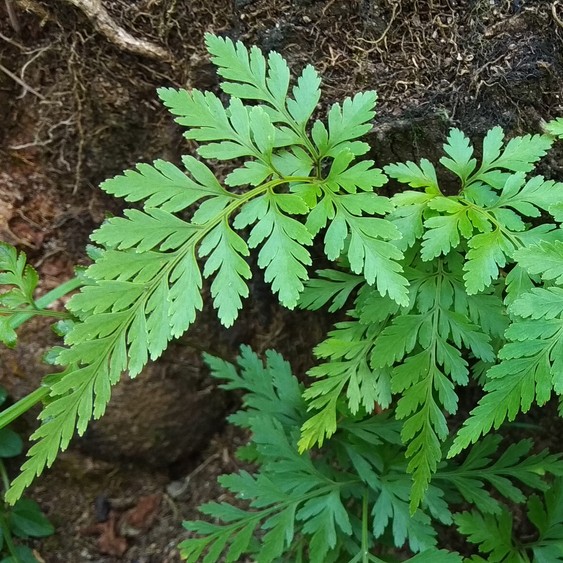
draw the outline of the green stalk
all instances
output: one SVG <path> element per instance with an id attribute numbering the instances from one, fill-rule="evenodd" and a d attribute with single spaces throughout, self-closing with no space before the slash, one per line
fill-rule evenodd
<path id="1" fill-rule="evenodd" d="M 369 563 L 369 554 L 368 531 L 368 490 L 367 487 L 363 495 L 362 510 L 362 563 Z"/>
<path id="2" fill-rule="evenodd" d="M 83 285 L 84 282 L 79 278 L 75 277 L 63 283 L 36 300 L 35 303 L 37 310 L 24 311 L 13 315 L 9 321 L 11 327 L 15 329 L 34 316 L 46 314 L 42 310 L 49 306 L 52 303 Z M 52 316 L 60 316 L 60 313 L 53 312 Z"/>
<path id="3" fill-rule="evenodd" d="M 4 490 L 7 490 L 9 487 L 10 481 L 3 461 L 0 457 L 0 479 L 2 483 Z"/>
<path id="4" fill-rule="evenodd" d="M 32 316 L 41 316 L 64 319 L 70 317 L 69 313 L 65 312 L 54 311 L 49 309 L 41 309 L 30 308 L 26 309 L 17 309 L 17 314 L 27 314 L 31 317 Z M 0 315 L 14 314 L 14 309 L 0 307 Z"/>
<path id="5" fill-rule="evenodd" d="M 8 551 L 15 561 L 19 561 L 18 555 L 13 540 L 9 524 L 6 515 L 6 506 L 3 501 L 0 510 L 0 528 Z M 3 460 L 0 459 L 0 477 L 3 486 L 4 492 L 8 490 L 9 486 L 9 480 Z"/>
<path id="6" fill-rule="evenodd" d="M 361 546 L 360 551 L 347 563 L 385 563 L 384 561 L 369 553 L 369 522 L 368 503 L 369 491 L 367 487 L 366 488 L 363 496 L 362 507 L 362 527 Z"/>
<path id="7" fill-rule="evenodd" d="M 48 395 L 50 390 L 49 387 L 44 386 L 40 386 L 32 392 L 21 399 L 0 413 L 0 429 L 6 426 L 23 414 L 29 410 L 35 405 L 45 399 Z"/>
<path id="8" fill-rule="evenodd" d="M 13 541 L 10 528 L 5 514 L 4 513 L 3 508 L 0 512 L 0 528 L 2 532 L 7 549 L 10 554 L 15 561 L 20 561 L 15 545 Z"/>
<path id="9" fill-rule="evenodd" d="M 43 310 L 57 300 L 82 286 L 84 282 L 80 278 L 76 277 L 63 283 L 36 300 L 35 303 L 37 310 L 23 311 L 13 315 L 9 321 L 11 327 L 15 329 L 31 318 L 36 315 L 46 315 L 66 318 L 67 314 L 47 311 Z M 45 386 L 41 386 L 11 406 L 0 413 L 0 428 L 5 427 L 30 409 L 35 405 L 45 399 L 49 393 L 49 388 Z M 0 474 L 3 472 L 0 467 Z"/>

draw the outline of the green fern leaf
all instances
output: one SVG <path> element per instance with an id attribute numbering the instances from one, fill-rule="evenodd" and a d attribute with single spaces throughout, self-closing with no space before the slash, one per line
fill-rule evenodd
<path id="1" fill-rule="evenodd" d="M 451 457 L 494 427 L 498 428 L 505 419 L 513 420 L 519 411 L 526 412 L 535 400 L 540 406 L 548 401 L 553 389 L 559 394 L 563 394 L 563 386 L 561 358 L 561 338 L 563 334 L 563 292 L 548 292 L 554 302 L 549 305 L 550 319 L 543 319 L 541 323 L 530 320 L 536 318 L 536 310 L 541 308 L 545 310 L 546 290 L 537 289 L 522 295 L 511 304 L 512 313 L 519 316 L 506 331 L 507 342 L 499 353 L 501 363 L 491 368 L 488 373 L 488 381 L 485 387 L 486 394 L 472 412 L 470 417 L 459 432 L 448 455 Z"/>
<path id="2" fill-rule="evenodd" d="M 528 500 L 528 518 L 538 530 L 538 539 L 527 542 L 523 542 L 513 537 L 513 525 L 511 513 L 505 508 L 497 515 L 483 515 L 476 511 L 462 513 L 455 516 L 455 521 L 461 533 L 468 536 L 468 540 L 472 543 L 478 544 L 481 552 L 487 554 L 487 561 L 498 563 L 509 561 L 530 561 L 530 555 L 533 554 L 533 560 L 539 563 L 558 562 L 563 562 L 563 546 L 562 503 L 563 497 L 562 492 L 561 479 L 559 479 L 551 490 L 546 492 L 544 503 L 535 495 Z"/>
<path id="3" fill-rule="evenodd" d="M 317 72 L 311 65 L 307 65 L 298 79 L 296 86 L 293 87 L 293 99 L 287 99 L 287 107 L 290 114 L 300 126 L 304 126 L 316 108 L 320 98 L 320 79 Z"/>
<path id="4" fill-rule="evenodd" d="M 251 276 L 250 268 L 243 257 L 249 255 L 249 250 L 244 240 L 233 231 L 225 219 L 203 239 L 199 248 L 199 256 L 208 256 L 203 273 L 204 278 L 216 274 L 211 287 L 211 295 L 213 299 L 213 303 L 224 326 L 228 327 L 233 324 L 238 315 L 238 311 L 242 308 L 241 298 L 247 297 L 249 292 L 246 282 Z"/>
<path id="5" fill-rule="evenodd" d="M 422 352 L 418 354 L 409 356 L 402 365 L 394 369 L 392 379 L 392 388 L 394 392 L 402 391 L 402 396 L 397 405 L 396 414 L 398 419 L 406 418 L 401 435 L 404 442 L 408 443 L 406 455 L 410 460 L 407 468 L 413 475 L 413 484 L 410 503 L 411 513 L 415 511 L 424 498 L 428 485 L 441 457 L 440 443 L 446 439 L 448 432 L 446 421 L 439 405 L 433 397 L 434 386 L 438 392 L 442 391 L 442 401 L 452 403 L 452 398 L 448 402 L 447 395 L 452 394 L 451 385 L 432 362 L 430 353 Z M 457 397 L 453 394 L 453 404 L 450 404 L 450 412 L 455 412 L 457 405 Z"/>
<path id="6" fill-rule="evenodd" d="M 519 554 L 518 548 L 514 543 L 512 537 L 512 519 L 511 515 L 507 510 L 503 510 L 498 517 L 493 515 L 487 514 L 483 515 L 476 511 L 462 513 L 455 516 L 455 521 L 460 533 L 467 536 L 468 541 L 472 543 L 479 544 L 481 552 L 489 554 L 487 561 L 494 563 L 500 563 L 504 561 L 524 562 L 525 560 Z"/>
<path id="7" fill-rule="evenodd" d="M 480 171 L 489 170 L 492 168 L 492 164 L 498 159 L 501 153 L 504 137 L 504 131 L 499 125 L 489 130 L 483 139 L 482 150 L 482 161 Z M 480 176 L 478 172 L 476 176 Z"/>
<path id="8" fill-rule="evenodd" d="M 316 273 L 319 277 L 308 280 L 305 284 L 305 288 L 300 297 L 299 306 L 301 308 L 311 310 L 318 310 L 332 300 L 332 304 L 328 307 L 329 312 L 334 312 L 343 308 L 352 293 L 362 282 L 363 278 L 359 276 L 336 270 L 318 270 Z"/>
<path id="9" fill-rule="evenodd" d="M 262 465 L 259 474 L 253 476 L 244 471 L 219 478 L 221 484 L 237 496 L 250 500 L 250 510 L 242 510 L 225 503 L 204 505 L 203 512 L 215 519 L 224 521 L 223 525 L 207 524 L 203 522 L 187 522 L 186 527 L 204 537 L 190 538 L 181 544 L 180 549 L 183 555 L 190 554 L 194 562 L 207 549 L 206 556 L 211 563 L 217 561 L 230 544 L 227 553 L 233 556 L 241 551 L 249 552 L 250 535 L 259 529 L 265 532 L 261 545 L 254 549 L 257 561 L 271 562 L 292 546 L 295 526 L 299 522 L 302 530 L 309 539 L 310 560 L 321 562 L 330 547 L 335 545 L 337 535 L 336 528 L 346 535 L 351 534 L 351 525 L 340 495 L 341 488 L 347 481 L 339 482 L 319 472 L 309 458 L 298 454 L 293 440 L 280 422 L 274 419 L 267 413 L 257 413 L 249 418 L 254 440 Z M 236 544 L 239 533 L 244 533 L 244 541 Z"/>
<path id="10" fill-rule="evenodd" d="M 510 176 L 507 180 L 496 205 L 506 207 L 512 207 L 524 216 L 533 217 L 539 217 L 541 213 L 539 210 L 548 211 L 555 205 L 561 202 L 563 184 L 544 180 L 543 176 L 535 176 L 526 182 L 524 173 L 518 173 Z"/>
<path id="11" fill-rule="evenodd" d="M 514 250 L 514 244 L 504 234 L 500 229 L 495 229 L 494 231 L 475 235 L 469 242 L 470 249 L 467 254 L 467 260 L 464 266 L 465 273 L 464 278 L 466 285 L 468 294 L 472 295 L 482 291 L 491 284 L 493 280 L 497 278 L 499 274 L 499 269 L 505 266 L 509 257 L 511 256 Z"/>
<path id="12" fill-rule="evenodd" d="M 464 348 L 485 361 L 492 361 L 495 357 L 489 338 L 467 315 L 472 314 L 475 321 L 479 321 L 479 314 L 471 311 L 467 299 L 453 299 L 456 294 L 466 295 L 460 275 L 461 257 L 453 253 L 447 260 L 429 263 L 419 261 L 413 263 L 407 274 L 413 277 L 411 284 L 411 300 L 414 310 L 396 316 L 376 337 L 371 359 L 373 367 L 385 366 L 391 369 L 391 390 L 400 395 L 395 412 L 397 418 L 404 421 L 401 436 L 407 446 L 406 455 L 409 460 L 408 469 L 413 475 L 413 489 L 411 499 L 411 512 L 424 500 L 431 477 L 435 472 L 442 457 L 441 444 L 449 434 L 443 410 L 455 414 L 458 401 L 453 384 L 465 385 L 468 380 L 468 365 L 461 354 Z"/>
<path id="13" fill-rule="evenodd" d="M 247 108 L 238 98 L 232 98 L 227 110 L 217 96 L 209 92 L 178 90 L 163 88 L 158 91 L 160 97 L 172 113 L 178 116 L 175 121 L 189 128 L 185 134 L 187 138 L 205 142 L 197 151 L 203 158 L 215 158 L 221 160 L 228 160 L 241 157 L 250 156 L 268 165 L 267 152 L 272 147 L 288 146 L 298 139 L 289 137 L 271 124 L 270 118 L 262 107 Z"/>
<path id="14" fill-rule="evenodd" d="M 533 168 L 534 164 L 546 155 L 547 151 L 552 147 L 553 140 L 546 135 L 527 135 L 520 137 L 515 137 L 508 142 L 503 152 L 492 164 L 495 168 L 504 168 L 516 172 L 530 172 Z"/>
<path id="15" fill-rule="evenodd" d="M 228 390 L 242 390 L 246 393 L 243 398 L 244 409 L 228 417 L 230 421 L 244 428 L 249 428 L 252 424 L 252 420 L 257 414 L 266 413 L 274 417 L 285 427 L 293 429 L 301 423 L 307 407 L 302 396 L 302 389 L 297 379 L 292 373 L 288 362 L 279 354 L 271 350 L 266 352 L 266 361 L 265 365 L 255 353 L 247 346 L 242 346 L 240 355 L 237 359 L 239 370 L 232 364 L 206 354 L 205 360 L 211 370 L 211 375 L 216 378 L 227 381 L 220 386 Z"/>
<path id="16" fill-rule="evenodd" d="M 27 264 L 27 257 L 23 252 L 19 252 L 10 245 L 0 242 L 0 286 L 4 285 L 10 288 L 0 292 L 0 307 L 4 307 L 6 311 L 0 311 L 0 342 L 11 348 L 15 347 L 17 343 L 17 335 L 14 329 L 17 325 L 15 322 L 18 312 L 25 310 L 28 315 L 36 314 L 40 312 L 34 298 L 34 294 L 39 280 L 37 272 L 31 265 Z"/>
<path id="17" fill-rule="evenodd" d="M 411 486 L 408 478 L 387 479 L 383 481 L 380 494 L 373 506 L 371 513 L 373 520 L 373 532 L 376 537 L 381 537 L 390 523 L 394 546 L 402 547 L 407 540 L 411 550 L 415 553 L 432 549 L 437 543 L 435 530 L 428 515 L 421 511 L 409 515 L 409 505 L 408 500 Z"/>
<path id="18" fill-rule="evenodd" d="M 419 332 L 425 321 L 426 317 L 422 315 L 410 315 L 396 316 L 392 323 L 382 330 L 376 341 L 372 354 L 372 364 L 379 367 L 392 366 L 397 360 L 401 360 L 404 356 L 412 351 L 418 341 Z"/>
<path id="19" fill-rule="evenodd" d="M 539 274 L 544 281 L 552 281 L 559 285 L 563 285 L 563 242 L 559 241 L 550 242 L 544 241 L 539 244 L 519 249 L 515 252 L 514 256 L 520 266 L 524 268 L 532 275 Z"/>
<path id="20" fill-rule="evenodd" d="M 228 38 L 224 38 L 209 34 L 205 34 L 206 45 L 211 57 L 212 62 L 219 68 L 218 73 L 226 80 L 222 84 L 222 89 L 228 94 L 244 99 L 251 99 L 267 101 L 274 100 L 281 105 L 284 104 L 289 86 L 290 72 L 284 59 L 277 52 L 270 52 L 267 62 L 261 51 L 256 47 L 252 47 L 249 52 L 241 42 L 234 43 Z"/>
<path id="21" fill-rule="evenodd" d="M 202 198 L 220 194 L 225 192 L 212 173 L 204 164 L 189 156 L 185 156 L 182 161 L 193 176 L 192 179 L 171 163 L 160 160 L 155 161 L 153 165 L 145 164 L 138 164 L 136 171 L 130 170 L 121 175 L 105 181 L 100 186 L 103 190 L 112 195 L 123 198 L 130 203 L 145 200 L 144 205 L 148 208 L 157 208 L 171 213 L 183 210 Z"/>
<path id="22" fill-rule="evenodd" d="M 440 158 L 440 163 L 457 175 L 464 184 L 476 167 L 476 159 L 472 158 L 473 154 L 473 149 L 468 138 L 459 129 L 452 129 L 448 137 L 447 142 L 444 146 L 444 150 L 451 158 L 445 157 Z"/>
<path id="23" fill-rule="evenodd" d="M 559 138 L 563 138 L 563 118 L 559 117 L 551 121 L 544 125 L 544 129 L 548 134 Z"/>
<path id="24" fill-rule="evenodd" d="M 427 193 L 432 194 L 439 194 L 440 190 L 438 186 L 438 182 L 434 165 L 426 159 L 421 159 L 420 166 L 410 160 L 404 163 L 397 163 L 388 165 L 384 167 L 385 173 L 391 177 L 396 179 L 400 182 L 415 188 L 425 188 Z"/>
<path id="25" fill-rule="evenodd" d="M 258 265 L 265 270 L 265 280 L 272 284 L 273 291 L 279 294 L 280 303 L 289 308 L 294 308 L 304 287 L 303 281 L 309 277 L 305 266 L 312 264 L 310 255 L 305 246 L 312 245 L 312 237 L 309 231 L 298 221 L 284 214 L 283 210 L 292 213 L 305 213 L 308 209 L 300 197 L 290 194 L 279 194 L 269 191 L 242 208 L 234 223 L 237 229 L 242 229 L 260 219 L 251 231 L 248 244 L 251 249 L 263 244 L 258 255 Z"/>
<path id="26" fill-rule="evenodd" d="M 503 188 L 509 175 L 506 171 L 527 173 L 533 169 L 534 164 L 544 156 L 554 142 L 546 135 L 528 135 L 511 139 L 502 150 L 504 133 L 501 127 L 495 127 L 488 132 L 483 142 L 483 152 L 482 163 L 479 169 L 470 179 L 467 184 L 483 182 L 498 190 Z"/>
<path id="27" fill-rule="evenodd" d="M 19 252 L 13 247 L 5 243 L 0 242 L 0 285 L 16 286 L 12 290 L 4 293 L 0 293 L 0 304 L 11 308 L 23 305 L 30 305 L 34 303 L 34 293 L 39 280 L 37 272 L 31 265 L 27 264 L 27 260 L 26 256 L 23 252 Z"/>
<path id="28" fill-rule="evenodd" d="M 417 239 L 421 238 L 424 232 L 423 221 L 425 213 L 428 207 L 428 202 L 436 196 L 409 191 L 394 195 L 391 201 L 396 207 L 387 217 L 398 229 L 403 237 L 395 242 L 396 246 L 404 252 L 408 248 L 413 246 Z"/>
<path id="29" fill-rule="evenodd" d="M 439 469 L 435 477 L 436 483 L 449 483 L 455 487 L 467 502 L 479 507 L 480 512 L 498 514 L 502 511 L 501 505 L 485 488 L 485 482 L 508 500 L 517 503 L 523 502 L 526 497 L 516 484 L 517 480 L 529 487 L 543 491 L 547 490 L 548 484 L 542 477 L 547 474 L 558 475 L 563 474 L 563 462 L 559 456 L 550 454 L 545 450 L 537 454 L 531 454 L 532 444 L 531 440 L 524 440 L 510 445 L 495 462 L 492 457 L 500 450 L 501 437 L 497 435 L 487 435 L 470 449 L 466 458 L 461 464 L 457 465 L 452 462 L 444 469 Z"/>
<path id="30" fill-rule="evenodd" d="M 316 366 L 309 371 L 309 375 L 318 379 L 303 393 L 310 409 L 318 411 L 303 424 L 299 447 L 302 452 L 317 444 L 322 445 L 325 439 L 333 435 L 337 427 L 336 422 L 339 399 L 342 395 L 346 396 L 350 410 L 354 415 L 361 407 L 370 413 L 378 403 L 385 409 L 390 403 L 391 399 L 389 377 L 389 370 L 373 368 L 369 363 L 374 338 L 373 333 L 379 330 L 377 326 L 366 326 L 356 321 L 337 323 L 336 329 L 329 334 L 329 338 L 314 350 L 318 358 L 330 358 L 329 362 Z"/>
<path id="31" fill-rule="evenodd" d="M 540 538 L 531 546 L 535 559 L 540 563 L 547 563 L 551 561 L 563 562 L 563 484 L 562 479 L 558 479 L 554 484 L 552 488 L 545 492 L 545 499 L 543 503 L 537 495 L 533 495 L 528 502 L 528 518 L 532 522 L 539 532 Z"/>
<path id="32" fill-rule="evenodd" d="M 198 231 L 198 227 L 182 220 L 171 213 L 160 209 L 154 209 L 148 208 L 145 212 L 133 209 L 124 210 L 125 218 L 115 217 L 108 219 L 101 228 L 92 233 L 91 238 L 96 243 L 121 250 L 135 248 L 137 252 L 144 252 L 156 249 L 163 251 L 178 249 L 190 239 Z"/>
<path id="33" fill-rule="evenodd" d="M 206 44 L 214 63 L 219 69 L 219 74 L 224 80 L 221 85 L 224 92 L 242 99 L 258 100 L 266 103 L 265 109 L 274 121 L 288 125 L 280 131 L 288 142 L 305 145 L 310 149 L 312 148 L 304 132 L 304 127 L 317 105 L 320 97 L 320 79 L 314 68 L 309 65 L 304 69 L 292 91 L 294 98 L 287 98 L 290 77 L 287 65 L 283 58 L 275 51 L 270 52 L 267 60 L 258 48 L 254 47 L 249 50 L 240 42 L 234 43 L 229 39 L 206 34 Z"/>
<path id="34" fill-rule="evenodd" d="M 319 120 L 314 123 L 312 131 L 312 136 L 321 157 L 336 157 L 340 152 L 348 150 L 356 156 L 364 154 L 369 150 L 369 145 L 363 142 L 353 140 L 369 132 L 372 126 L 370 122 L 375 115 L 375 107 L 377 100 L 377 94 L 373 91 L 359 92 L 352 98 L 346 98 L 342 104 L 334 104 L 331 108 L 328 115 L 328 130 Z"/>
<path id="35" fill-rule="evenodd" d="M 446 211 L 447 215 L 442 215 L 428 218 L 424 223 L 425 230 L 422 243 L 421 256 L 424 261 L 428 261 L 440 256 L 448 254 L 451 249 L 457 248 L 460 243 L 460 235 L 467 239 L 471 237 L 474 229 L 473 224 L 469 216 L 469 209 L 459 202 L 446 198 L 436 198 L 427 203 L 428 207 L 438 211 Z"/>

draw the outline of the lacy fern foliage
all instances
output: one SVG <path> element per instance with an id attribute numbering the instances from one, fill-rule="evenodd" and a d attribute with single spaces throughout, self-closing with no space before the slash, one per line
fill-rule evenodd
<path id="1" fill-rule="evenodd" d="M 181 545 L 187 561 L 237 561 L 244 553 L 266 563 L 286 555 L 295 561 L 380 561 L 400 549 L 408 549 L 414 561 L 462 561 L 460 554 L 438 549 L 438 528 L 453 525 L 493 561 L 560 558 L 560 515 L 550 496 L 561 497 L 562 460 L 522 439 L 502 449 L 500 436 L 491 433 L 520 414 L 563 394 L 563 183 L 533 173 L 536 165 L 563 133 L 561 118 L 544 125 L 545 133 L 506 139 L 501 127 L 491 128 L 477 149 L 461 130 L 451 129 L 438 164 L 425 159 L 377 168 L 362 137 L 372 129 L 377 93 L 364 91 L 331 106 L 324 121 L 315 115 L 320 99 L 320 76 L 308 65 L 294 81 L 283 57 L 208 34 L 206 45 L 221 78 L 222 94 L 161 88 L 158 95 L 198 150 L 177 165 L 159 160 L 141 165 L 101 184 L 102 190 L 133 204 L 122 216 L 109 218 L 92 234 L 91 265 L 52 299 L 78 287 L 58 328 L 65 341 L 47 357 L 63 371 L 49 375 L 33 397 L 0 417 L 1 425 L 35 402 L 45 401 L 27 461 L 6 496 L 11 504 L 90 421 L 103 415 L 114 386 L 126 372 L 132 378 L 187 330 L 203 307 L 202 289 L 207 286 L 220 323 L 232 327 L 249 294 L 254 262 L 282 306 L 341 313 L 332 331 L 314 350 L 319 363 L 308 372 L 313 382 L 303 387 L 276 353 L 268 352 L 266 364 L 245 348 L 238 367 L 208 356 L 212 374 L 226 381 L 224 387 L 245 391 L 245 406 L 230 419 L 252 435 L 243 457 L 257 468 L 221 478 L 222 485 L 247 505 L 210 502 L 202 510 L 212 522 L 188 522 L 192 537 Z M 33 300 L 38 277 L 21 252 L 0 244 L 0 283 L 10 288 L 0 295 L 0 341 L 14 346 L 16 326 L 33 314 L 47 314 L 44 298 Z M 541 538 L 524 547 L 514 543 L 508 505 L 525 503 Z M 466 419 L 459 420 L 470 399 L 461 389 L 470 384 L 479 389 L 480 399 Z M 314 255 L 331 263 L 311 277 Z M 223 182 L 205 162 L 223 161 Z M 529 494 L 530 488 L 545 493 L 545 502 Z M 474 508 L 457 514 L 463 502 Z M 376 192 L 385 184 L 391 197 Z"/>
<path id="2" fill-rule="evenodd" d="M 392 242 L 400 237 L 398 230 L 383 216 L 392 208 L 387 198 L 373 196 L 372 189 L 383 184 L 386 177 L 369 161 L 353 164 L 354 157 L 366 153 L 368 145 L 356 139 L 370 129 L 376 100 L 375 92 L 364 92 L 331 107 L 326 125 L 319 120 L 307 127 L 320 96 L 318 75 L 312 67 L 305 68 L 289 96 L 289 68 L 276 52 L 266 58 L 259 50 L 209 35 L 206 44 L 224 80 L 221 88 L 232 96 L 226 108 L 214 93 L 164 88 L 158 91 L 162 101 L 187 129 L 186 137 L 200 142 L 199 156 L 221 160 L 244 159 L 244 163 L 230 172 L 223 187 L 205 163 L 191 156 L 183 157 L 183 169 L 163 161 L 142 165 L 102 184 L 102 190 L 141 206 L 124 212 L 124 216 L 107 220 L 91 237 L 101 250 L 85 274 L 88 282 L 67 306 L 77 321 L 65 336 L 66 349 L 59 351 L 56 361 L 65 370 L 49 388 L 49 402 L 41 414 L 42 425 L 34 434 L 35 445 L 7 497 L 13 502 L 45 466 L 52 463 L 58 451 L 66 448 L 76 428 L 82 434 L 91 418 L 101 417 L 111 396 L 111 388 L 126 370 L 133 378 L 150 359 L 158 359 L 170 340 L 184 334 L 202 307 L 201 291 L 205 277 L 211 279 L 212 302 L 223 325 L 231 326 L 249 292 L 247 282 L 251 275 L 247 259 L 251 249 L 257 249 L 259 266 L 282 304 L 292 309 L 297 303 L 312 263 L 309 249 L 316 234 L 330 220 L 332 224 L 324 234 L 326 255 L 333 260 L 346 248 L 352 269 L 401 304 L 407 301 L 406 281 L 397 262 L 403 255 Z M 191 210 L 191 220 L 184 219 L 183 211 Z"/>
<path id="3" fill-rule="evenodd" d="M 36 270 L 27 263 L 24 253 L 18 253 L 16 249 L 4 243 L 0 243 L 0 285 L 12 286 L 12 288 L 0 294 L 0 311 L 5 314 L 0 317 L 0 342 L 9 347 L 14 347 L 17 342 L 17 335 L 12 324 L 13 316 L 22 310 L 34 308 L 34 293 L 39 279 Z"/>
<path id="4" fill-rule="evenodd" d="M 277 353 L 269 350 L 264 364 L 248 347 L 243 347 L 237 366 L 210 356 L 206 358 L 213 376 L 224 381 L 222 388 L 244 390 L 243 408 L 229 418 L 231 422 L 251 432 L 251 442 L 239 452 L 241 458 L 258 466 L 254 475 L 245 470 L 219 478 L 221 485 L 240 500 L 236 505 L 225 502 L 204 504 L 200 510 L 214 521 L 191 521 L 184 525 L 194 536 L 180 544 L 181 552 L 188 562 L 238 561 L 243 553 L 262 563 L 274 562 L 283 555 L 293 561 L 380 561 L 395 548 L 409 548 L 413 561 L 462 562 L 458 553 L 438 549 L 437 527 L 455 522 L 460 532 L 486 551 L 496 530 L 496 522 L 504 522 L 508 513 L 499 498 L 519 504 L 527 499 L 519 485 L 546 492 L 548 505 L 545 510 L 535 495 L 529 499 L 537 514 L 538 527 L 544 533 L 536 548 L 557 553 L 560 531 L 560 508 L 544 475 L 563 475 L 563 461 L 547 452 L 531 454 L 531 441 L 525 440 L 509 446 L 501 456 L 495 455 L 502 443 L 499 436 L 491 435 L 471 449 L 463 463 L 444 462 L 438 467 L 421 507 L 413 516 L 409 515 L 410 480 L 406 472 L 408 449 L 403 446 L 400 435 L 401 423 L 388 415 L 367 418 L 353 417 L 342 423 L 319 453 L 299 455 L 297 428 L 307 417 L 307 405 L 302 396 L 303 388 L 292 374 L 288 363 Z M 479 508 L 472 513 L 454 513 L 451 508 L 463 501 Z M 241 501 L 248 504 L 247 510 L 241 508 Z"/>
<path id="5" fill-rule="evenodd" d="M 558 278 L 563 254 L 557 253 L 562 235 L 557 223 L 563 185 L 539 176 L 525 177 L 554 141 L 549 135 L 520 136 L 504 144 L 502 128 L 493 128 L 483 140 L 480 160 L 474 157 L 474 150 L 467 136 L 453 128 L 446 142 L 440 163 L 457 177 L 457 184 L 441 186 L 435 166 L 427 160 L 387 165 L 384 171 L 398 182 L 422 190 L 397 192 L 390 200 L 393 209 L 386 215 L 402 235 L 395 243 L 406 256 L 399 263 L 408 282 L 408 304 L 390 300 L 360 278 L 343 277 L 336 271 L 322 271 L 320 277 L 307 283 L 301 306 L 316 309 L 332 300 L 331 310 L 344 306 L 348 297 L 357 290 L 353 309 L 348 313 L 353 320 L 340 324 L 316 350 L 317 357 L 326 361 L 309 373 L 319 379 L 304 393 L 314 414 L 303 424 L 301 450 L 322 442 L 336 431 L 338 417 L 342 415 L 339 399 L 344 394 L 351 414 L 387 407 L 393 395 L 399 396 L 394 415 L 403 420 L 402 437 L 407 446 L 408 470 L 413 473 L 412 511 L 420 504 L 443 455 L 443 444 L 450 435 L 445 413 L 455 414 L 459 408 L 456 387 L 485 372 L 485 395 L 463 427 L 450 450 L 449 456 L 459 452 L 491 429 L 529 409 L 532 403 L 545 404 L 553 392 L 562 393 L 558 378 L 561 338 L 557 288 L 534 288 L 538 275 L 548 281 Z M 544 213 L 552 219 L 534 228 L 528 222 Z M 538 249 L 551 254 L 551 263 L 539 259 Z"/>

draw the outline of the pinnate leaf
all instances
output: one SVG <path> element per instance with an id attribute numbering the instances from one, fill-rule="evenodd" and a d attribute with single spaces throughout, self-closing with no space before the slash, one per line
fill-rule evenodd
<path id="1" fill-rule="evenodd" d="M 438 182 L 434 165 L 426 159 L 421 159 L 419 166 L 411 161 L 391 164 L 384 167 L 385 173 L 403 183 L 415 188 L 423 187 L 430 193 L 439 193 Z"/>
<path id="2" fill-rule="evenodd" d="M 160 160 L 155 161 L 153 165 L 145 164 L 138 164 L 135 170 L 126 171 L 123 175 L 117 176 L 102 183 L 100 187 L 109 194 L 119 197 L 123 197 L 126 201 L 135 202 L 144 200 L 145 207 L 158 208 L 164 211 L 176 212 L 186 208 L 201 198 L 222 193 L 223 189 L 207 167 L 192 157 L 184 157 L 184 163 L 189 171 L 194 175 L 192 179 L 173 164 Z"/>
<path id="3" fill-rule="evenodd" d="M 559 138 L 563 138 L 563 118 L 560 117 L 555 119 L 544 125 L 544 129 L 548 134 Z"/>
<path id="4" fill-rule="evenodd" d="M 539 274 L 543 280 L 552 281 L 559 285 L 563 285 L 563 242 L 559 241 L 549 242 L 545 241 L 538 244 L 518 249 L 514 254 L 514 258 L 517 260 L 518 264 L 531 274 Z"/>
<path id="5" fill-rule="evenodd" d="M 473 148 L 468 138 L 459 130 L 455 128 L 451 130 L 444 148 L 449 157 L 442 157 L 439 162 L 457 175 L 461 180 L 464 183 L 476 167 L 476 159 L 472 158 L 473 152 Z"/>
<path id="6" fill-rule="evenodd" d="M 208 277 L 215 273 L 215 277 L 211 286 L 211 295 L 220 320 L 226 328 L 233 324 L 238 315 L 238 311 L 242 308 L 241 298 L 247 297 L 249 292 L 246 282 L 251 276 L 251 271 L 244 257 L 249 255 L 248 247 L 242 238 L 231 229 L 227 222 L 223 221 L 208 234 L 202 241 L 199 251 L 199 256 L 208 256 L 203 273 L 204 277 Z"/>

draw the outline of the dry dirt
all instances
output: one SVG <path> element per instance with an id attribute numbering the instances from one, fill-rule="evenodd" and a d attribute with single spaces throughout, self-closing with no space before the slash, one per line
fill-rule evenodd
<path id="1" fill-rule="evenodd" d="M 42 276 L 42 292 L 71 277 L 74 264 L 86 263 L 84 249 L 89 234 L 108 213 L 118 213 L 122 204 L 103 195 L 97 184 L 139 161 L 165 158 L 177 162 L 181 154 L 193 150 L 156 99 L 155 89 L 160 86 L 217 89 L 217 77 L 206 59 L 202 34 L 209 31 L 282 52 L 296 73 L 309 62 L 321 70 L 325 94 L 321 113 L 332 102 L 366 88 L 379 92 L 379 115 L 371 136 L 376 162 L 433 157 L 449 126 L 459 126 L 478 139 L 492 125 L 500 124 L 510 133 L 539 130 L 540 122 L 563 114 L 563 3 L 555 0 L 104 0 L 8 0 L 0 5 L 0 238 L 25 251 Z M 324 328 L 305 316 L 296 320 L 276 309 L 258 280 L 253 289 L 254 303 L 233 333 L 223 333 L 208 312 L 192 340 L 185 340 L 135 382 L 123 382 L 105 421 L 98 424 L 37 483 L 32 493 L 56 525 L 56 535 L 34 546 L 46 563 L 93 561 L 107 563 L 117 561 L 165 563 L 179 560 L 175 547 L 182 535 L 181 520 L 195 517 L 198 504 L 221 494 L 214 482 L 217 474 L 237 468 L 232 452 L 244 438 L 222 424 L 234 401 L 213 388 L 200 364 L 202 348 L 231 358 L 240 342 L 250 342 L 260 351 L 274 345 L 291 356 L 294 370 L 302 375 L 311 361 L 310 346 L 322 338 Z M 48 369 L 41 365 L 40 354 L 56 341 L 38 320 L 21 333 L 22 346 L 15 351 L 0 351 L 0 381 L 16 399 L 32 389 Z M 562 178 L 562 158 L 545 162 L 542 174 Z M 85 7 L 97 5 L 105 9 L 105 19 Z M 22 422 L 24 432 L 33 421 Z"/>

